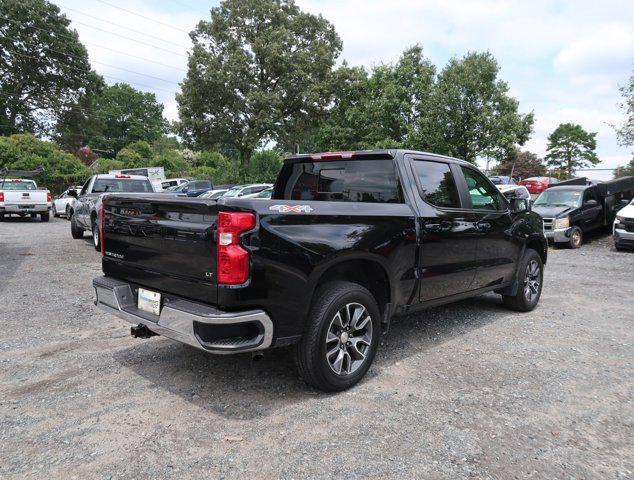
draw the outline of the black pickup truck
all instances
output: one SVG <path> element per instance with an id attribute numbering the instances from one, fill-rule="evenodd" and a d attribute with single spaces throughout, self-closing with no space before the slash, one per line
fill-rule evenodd
<path id="1" fill-rule="evenodd" d="M 271 199 L 222 198 L 215 200 L 154 195 L 105 195 L 100 220 L 103 243 L 103 276 L 93 280 L 97 306 L 131 322 L 133 336 L 163 335 L 212 353 L 256 352 L 273 347 L 292 346 L 300 374 L 309 384 L 328 392 L 348 388 L 363 378 L 375 355 L 381 331 L 387 331 L 391 317 L 493 291 L 513 310 L 528 311 L 535 307 L 540 297 L 548 247 L 540 217 L 531 211 L 527 199 L 507 200 L 485 176 L 468 162 L 432 154 L 399 150 L 385 150 L 298 155 L 285 159 Z"/>
<path id="2" fill-rule="evenodd" d="M 533 210 L 543 218 L 545 233 L 548 240 L 558 246 L 567 246 L 574 249 L 581 247 L 585 234 L 598 229 L 611 226 L 615 218 L 617 211 L 627 205 L 634 195 L 634 177 L 629 176 L 607 181 L 593 181 L 585 177 L 575 178 L 557 183 L 547 189 L 538 196 L 533 205 Z"/>

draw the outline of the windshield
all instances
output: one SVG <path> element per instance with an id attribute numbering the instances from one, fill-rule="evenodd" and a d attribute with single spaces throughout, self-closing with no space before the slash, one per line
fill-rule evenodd
<path id="1" fill-rule="evenodd" d="M 96 179 L 92 190 L 93 193 L 118 192 L 154 192 L 151 184 L 148 180 L 126 179 L 117 178 L 115 179 Z"/>
<path id="2" fill-rule="evenodd" d="M 238 195 L 238 193 L 245 187 L 235 187 L 230 189 L 221 196 L 228 197 L 234 197 Z"/>
<path id="3" fill-rule="evenodd" d="M 37 190 L 35 183 L 32 181 L 8 180 L 4 181 L 0 180 L 0 190 Z"/>
<path id="4" fill-rule="evenodd" d="M 571 190 L 549 189 L 540 194 L 533 204 L 537 206 L 541 205 L 546 206 L 557 206 L 578 207 L 580 204 L 583 192 L 579 190 Z"/>

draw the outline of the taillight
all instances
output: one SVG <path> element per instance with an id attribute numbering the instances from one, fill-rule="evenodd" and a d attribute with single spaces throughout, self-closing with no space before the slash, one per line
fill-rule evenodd
<path id="1" fill-rule="evenodd" d="M 99 213 L 99 218 L 100 222 L 99 227 L 99 234 L 101 253 L 101 255 L 103 258 L 105 249 L 104 248 L 104 240 L 105 242 L 104 233 L 104 209 L 103 202 L 100 206 Z"/>
<path id="2" fill-rule="evenodd" d="M 0 192 L 0 202 L 4 202 L 5 200 L 4 196 L 4 192 Z"/>
<path id="3" fill-rule="evenodd" d="M 47 192 L 47 202 L 52 202 L 52 194 L 49 192 Z"/>
<path id="4" fill-rule="evenodd" d="M 342 152 L 327 152 L 309 155 L 312 160 L 326 160 L 345 159 L 349 159 L 353 157 L 355 153 L 354 151 L 346 151 Z"/>
<path id="5" fill-rule="evenodd" d="M 256 220 L 254 213 L 242 212 L 220 212 L 218 218 L 217 243 L 217 280 L 219 284 L 235 285 L 245 283 L 249 278 L 249 253 L 240 246 L 240 234 L 255 228 Z"/>

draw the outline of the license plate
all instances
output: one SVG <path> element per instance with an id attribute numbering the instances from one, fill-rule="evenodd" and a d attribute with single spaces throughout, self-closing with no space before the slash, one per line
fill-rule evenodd
<path id="1" fill-rule="evenodd" d="M 150 291 L 139 287 L 138 296 L 138 307 L 139 309 L 158 316 L 160 315 L 161 294 L 156 292 Z"/>

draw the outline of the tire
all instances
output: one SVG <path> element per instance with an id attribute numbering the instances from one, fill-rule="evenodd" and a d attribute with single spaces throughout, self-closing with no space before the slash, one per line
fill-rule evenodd
<path id="1" fill-rule="evenodd" d="M 31 213 L 29 216 L 34 219 L 37 218 L 37 214 L 35 213 Z"/>
<path id="2" fill-rule="evenodd" d="M 100 232 L 99 228 L 95 219 L 93 219 L 91 223 L 92 227 L 91 229 L 92 233 L 93 245 L 96 251 L 101 251 L 101 245 Z"/>
<path id="3" fill-rule="evenodd" d="M 4 214 L 0 214 L 0 222 L 3 222 L 5 218 L 5 215 Z"/>
<path id="4" fill-rule="evenodd" d="M 67 205 L 65 209 L 65 215 L 68 220 L 70 220 L 71 215 L 70 210 L 70 205 Z"/>
<path id="5" fill-rule="evenodd" d="M 52 208 L 53 217 L 55 217 L 55 218 L 59 217 L 59 214 L 56 209 L 55 203 L 53 203 Z"/>
<path id="6" fill-rule="evenodd" d="M 570 239 L 568 244 L 569 248 L 574 249 L 580 248 L 583 242 L 583 234 L 582 230 L 578 227 L 573 227 L 570 233 Z"/>
<path id="7" fill-rule="evenodd" d="M 46 213 L 44 213 L 40 214 L 40 218 L 42 222 L 49 222 L 50 218 L 50 213 L 48 212 Z"/>
<path id="8" fill-rule="evenodd" d="M 521 312 L 527 312 L 533 310 L 538 304 L 541 294 L 543 282 L 543 264 L 540 256 L 534 249 L 526 249 L 518 267 L 518 283 L 516 295 L 501 295 L 505 306 L 513 310 Z"/>
<path id="9" fill-rule="evenodd" d="M 71 234 L 73 239 L 79 239 L 83 238 L 84 230 L 76 225 L 75 219 L 73 215 L 71 218 Z"/>
<path id="10" fill-rule="evenodd" d="M 370 292 L 361 285 L 344 281 L 336 281 L 324 285 L 315 293 L 310 311 L 306 320 L 305 330 L 302 339 L 294 348 L 294 359 L 300 375 L 305 382 L 317 389 L 327 392 L 341 391 L 350 388 L 360 381 L 369 369 L 375 356 L 379 341 L 380 329 L 380 312 L 376 301 Z M 357 314 L 356 329 L 350 326 Z"/>

